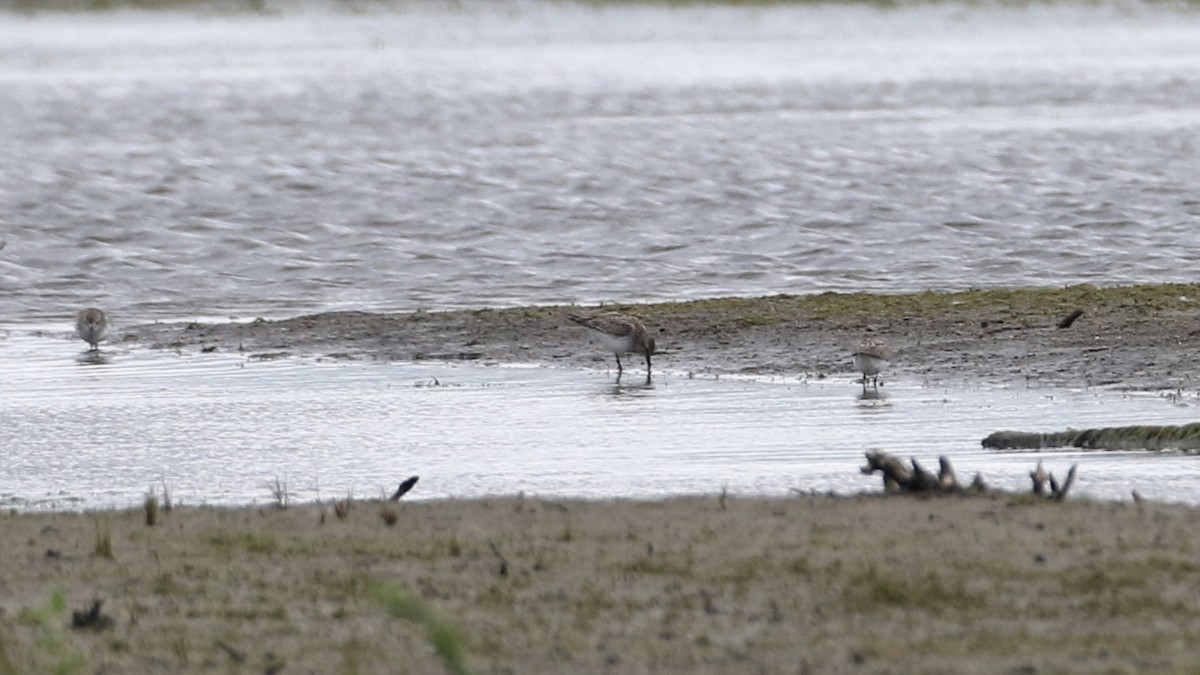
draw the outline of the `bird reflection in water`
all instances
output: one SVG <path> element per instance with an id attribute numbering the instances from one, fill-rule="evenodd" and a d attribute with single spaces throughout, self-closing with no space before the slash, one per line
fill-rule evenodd
<path id="1" fill-rule="evenodd" d="M 638 395 L 653 391 L 654 385 L 650 374 L 648 372 L 644 378 L 639 376 L 625 377 L 621 374 L 618 374 L 614 382 L 611 383 L 606 390 L 608 394 L 616 396 L 621 395 L 625 396 L 634 395 Z"/>

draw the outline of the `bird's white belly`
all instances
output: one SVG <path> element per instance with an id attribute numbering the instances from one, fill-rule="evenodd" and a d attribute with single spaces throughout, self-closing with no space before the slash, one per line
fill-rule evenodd
<path id="1" fill-rule="evenodd" d="M 592 335 L 596 337 L 599 343 L 614 353 L 624 353 L 633 351 L 632 346 L 632 340 L 627 336 L 615 336 L 605 333 L 599 331 L 591 330 Z"/>
<path id="2" fill-rule="evenodd" d="M 879 374 L 883 367 L 885 360 L 875 356 L 860 353 L 853 355 L 854 364 L 864 375 L 871 376 Z"/>
<path id="3" fill-rule="evenodd" d="M 95 324 L 84 324 L 77 327 L 77 333 L 81 339 L 90 343 L 95 343 L 102 339 L 106 332 L 106 326 Z"/>

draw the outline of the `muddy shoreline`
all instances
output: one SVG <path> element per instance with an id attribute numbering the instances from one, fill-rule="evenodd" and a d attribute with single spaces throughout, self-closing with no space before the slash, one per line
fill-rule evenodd
<path id="1" fill-rule="evenodd" d="M 1192 365 L 1200 337 L 1200 285 L 1167 284 L 1101 288 L 1086 285 L 1047 289 L 988 290 L 894 295 L 824 293 L 819 295 L 713 299 L 679 303 L 604 306 L 640 316 L 656 333 L 662 355 L 656 357 L 655 371 L 703 374 L 752 374 L 819 377 L 851 372 L 848 347 L 866 334 L 886 339 L 896 353 L 884 380 L 1079 387 L 1104 386 L 1136 390 L 1173 390 L 1193 387 Z M 333 312 L 275 321 L 217 324 L 182 323 L 135 326 L 125 331 L 124 339 L 159 349 L 239 351 L 257 359 L 296 356 L 331 359 L 407 361 L 420 360 L 532 363 L 570 368 L 612 368 L 612 356 L 591 343 L 564 314 L 602 308 L 563 306 L 388 314 Z M 1075 312 L 1083 311 L 1067 328 L 1058 325 Z"/>

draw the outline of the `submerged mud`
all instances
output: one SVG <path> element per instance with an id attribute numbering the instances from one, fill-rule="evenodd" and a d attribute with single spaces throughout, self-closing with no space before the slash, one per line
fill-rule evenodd
<path id="1" fill-rule="evenodd" d="M 887 341 L 895 354 L 882 380 L 896 379 L 1078 387 L 1106 385 L 1139 390 L 1190 388 L 1198 334 L 1200 285 L 1155 285 L 1103 288 L 1082 285 L 1061 289 L 997 290 L 896 295 L 838 294 L 711 299 L 691 302 L 602 307 L 638 315 L 655 331 L 661 353 L 655 357 L 654 369 L 699 374 L 753 374 L 822 377 L 851 370 L 849 346 L 867 334 Z M 253 359 L 291 355 L 352 360 L 441 361 L 467 360 L 497 363 L 533 363 L 573 368 L 614 366 L 613 358 L 566 319 L 566 314 L 591 308 L 555 306 L 461 311 L 399 313 L 333 312 L 273 321 L 215 324 L 190 323 L 141 325 L 128 330 L 124 338 L 162 349 L 246 352 Z"/>
<path id="2" fill-rule="evenodd" d="M 1103 450 L 1122 451 L 1129 450 L 1182 451 L 1195 455 L 1200 449 L 1200 424 L 1193 423 L 1185 425 L 1140 425 L 1094 428 L 1046 433 L 1011 431 L 994 432 L 982 440 L 983 448 L 1002 450 L 1038 449 L 1071 447 L 1091 450 Z"/>

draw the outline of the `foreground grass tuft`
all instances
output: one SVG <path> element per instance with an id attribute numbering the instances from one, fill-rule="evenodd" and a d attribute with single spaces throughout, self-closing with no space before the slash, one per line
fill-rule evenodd
<path id="1" fill-rule="evenodd" d="M 94 555 L 98 557 L 110 560 L 114 558 L 111 530 L 109 523 L 98 518 L 94 518 L 95 532 Z"/>
<path id="2" fill-rule="evenodd" d="M 283 510 L 288 508 L 291 504 L 291 500 L 287 482 L 276 476 L 273 483 L 268 485 L 274 505 L 278 509 Z"/>
<path id="3" fill-rule="evenodd" d="M 51 595 L 47 602 L 40 607 L 22 610 L 19 620 L 23 623 L 32 627 L 35 633 L 38 650 L 37 657 L 39 672 L 46 672 L 52 675 L 73 675 L 84 671 L 86 664 L 84 657 L 71 643 L 63 628 L 65 624 L 66 599 L 63 591 L 57 589 Z"/>
<path id="4" fill-rule="evenodd" d="M 446 671 L 452 675 L 468 675 L 472 672 L 466 665 L 462 646 L 463 638 L 453 625 L 435 615 L 428 605 L 420 598 L 406 591 L 391 585 L 380 582 L 372 585 L 370 591 L 371 596 L 385 607 L 390 615 L 396 618 L 405 619 L 423 625 L 426 629 L 428 639 L 443 664 Z"/>
<path id="5" fill-rule="evenodd" d="M 931 571 L 923 576 L 913 576 L 881 570 L 872 563 L 859 573 L 851 576 L 843 598 L 847 606 L 865 612 L 877 611 L 880 607 L 887 606 L 924 610 L 935 613 L 954 612 L 968 612 L 986 607 L 986 599 L 981 595 L 969 592 L 961 582 L 947 582 L 937 572 Z"/>
<path id="6" fill-rule="evenodd" d="M 143 507 L 144 505 L 145 521 L 147 526 L 156 526 L 159 522 L 159 500 L 157 495 L 152 489 L 145 497 Z"/>

